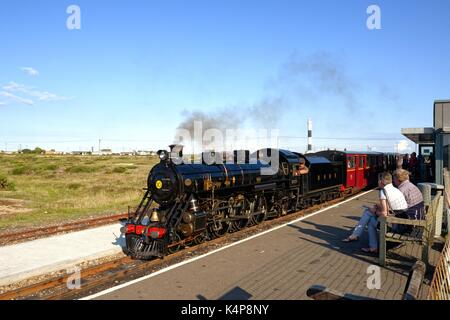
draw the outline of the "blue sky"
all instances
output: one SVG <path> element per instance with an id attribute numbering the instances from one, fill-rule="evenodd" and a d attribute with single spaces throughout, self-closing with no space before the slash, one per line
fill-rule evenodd
<path id="1" fill-rule="evenodd" d="M 202 0 L 168 1 L 4 1 L 0 2 L 0 149 L 13 149 L 38 146 L 63 150 L 87 149 L 98 146 L 98 139 L 102 139 L 102 146 L 119 150 L 162 148 L 173 141 L 175 129 L 186 118 L 182 111 L 201 111 L 214 117 L 221 110 L 246 110 L 267 98 L 282 98 L 284 104 L 272 110 L 279 119 L 270 126 L 279 130 L 281 136 L 306 137 L 306 118 L 313 118 L 315 148 L 329 147 L 362 149 L 369 145 L 378 150 L 395 150 L 395 144 L 402 140 L 400 128 L 431 126 L 433 100 L 450 98 L 448 76 L 450 72 L 449 1 L 374 1 L 356 0 L 334 1 Z M 77 4 L 81 10 L 81 30 L 66 29 L 67 6 Z M 366 8 L 373 3 L 381 8 L 381 30 L 368 30 Z M 304 151 L 306 140 L 301 138 L 281 138 L 281 146 Z M 335 72 L 333 81 L 321 79 L 322 73 L 311 67 L 322 63 Z M 238 125 L 260 128 L 264 126 L 250 118 Z M 300 71 L 292 72 L 292 65 L 301 65 Z"/>

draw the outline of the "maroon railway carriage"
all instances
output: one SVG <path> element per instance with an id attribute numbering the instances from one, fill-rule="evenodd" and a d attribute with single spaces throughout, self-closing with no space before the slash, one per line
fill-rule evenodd
<path id="1" fill-rule="evenodd" d="M 384 153 L 378 152 L 367 152 L 345 151 L 328 150 L 326 151 L 321 151 L 314 154 L 317 155 L 322 156 L 334 162 L 341 163 L 343 181 L 343 185 L 345 189 L 345 192 L 352 192 L 363 189 L 369 186 L 376 186 L 378 174 L 384 171 L 389 170 L 388 165 L 388 158 Z"/>

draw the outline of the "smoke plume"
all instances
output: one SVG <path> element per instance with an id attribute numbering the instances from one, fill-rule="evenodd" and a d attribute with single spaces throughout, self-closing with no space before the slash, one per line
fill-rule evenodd
<path id="1" fill-rule="evenodd" d="M 296 114 L 300 112 L 302 105 L 321 96 L 332 96 L 341 100 L 349 111 L 353 111 L 358 104 L 355 93 L 357 89 L 355 83 L 347 73 L 343 65 L 339 64 L 337 60 L 331 53 L 315 53 L 310 55 L 292 54 L 282 66 L 274 78 L 268 81 L 261 99 L 252 105 L 225 107 L 210 112 L 196 111 L 183 111 L 183 121 L 178 125 L 178 129 L 187 129 L 194 138 L 194 121 L 202 121 L 203 131 L 214 128 L 223 132 L 227 129 L 240 129 L 245 124 L 252 124 L 256 127 L 270 129 L 275 127 L 283 116 L 295 105 Z"/>

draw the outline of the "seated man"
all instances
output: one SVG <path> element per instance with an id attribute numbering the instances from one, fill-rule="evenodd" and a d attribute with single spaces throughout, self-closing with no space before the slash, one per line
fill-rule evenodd
<path id="1" fill-rule="evenodd" d="M 414 184 L 409 181 L 409 172 L 406 170 L 398 169 L 394 172 L 393 177 L 394 185 L 402 192 L 405 198 L 408 205 L 408 209 L 406 213 L 409 219 L 418 220 L 424 219 L 424 203 L 423 196 L 421 192 Z"/>
<path id="2" fill-rule="evenodd" d="M 358 240 L 366 226 L 368 227 L 369 235 L 369 248 L 361 248 L 365 252 L 376 253 L 378 249 L 377 232 L 378 216 L 387 216 L 391 209 L 395 214 L 407 211 L 408 205 L 401 191 L 394 187 L 392 183 L 392 174 L 386 172 L 379 174 L 378 184 L 380 189 L 379 192 L 379 203 L 370 209 L 366 209 L 352 234 L 347 238 L 342 241 L 349 242 Z"/>

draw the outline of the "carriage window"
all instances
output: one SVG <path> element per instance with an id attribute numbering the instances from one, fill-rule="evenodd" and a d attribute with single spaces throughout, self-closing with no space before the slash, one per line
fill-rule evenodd
<path id="1" fill-rule="evenodd" d="M 361 157 L 358 159 L 360 160 L 359 163 L 359 167 L 362 168 L 364 167 L 364 159 L 365 158 Z"/>
<path id="2" fill-rule="evenodd" d="M 350 169 L 355 168 L 355 157 L 348 157 L 347 160 L 347 168 Z"/>

